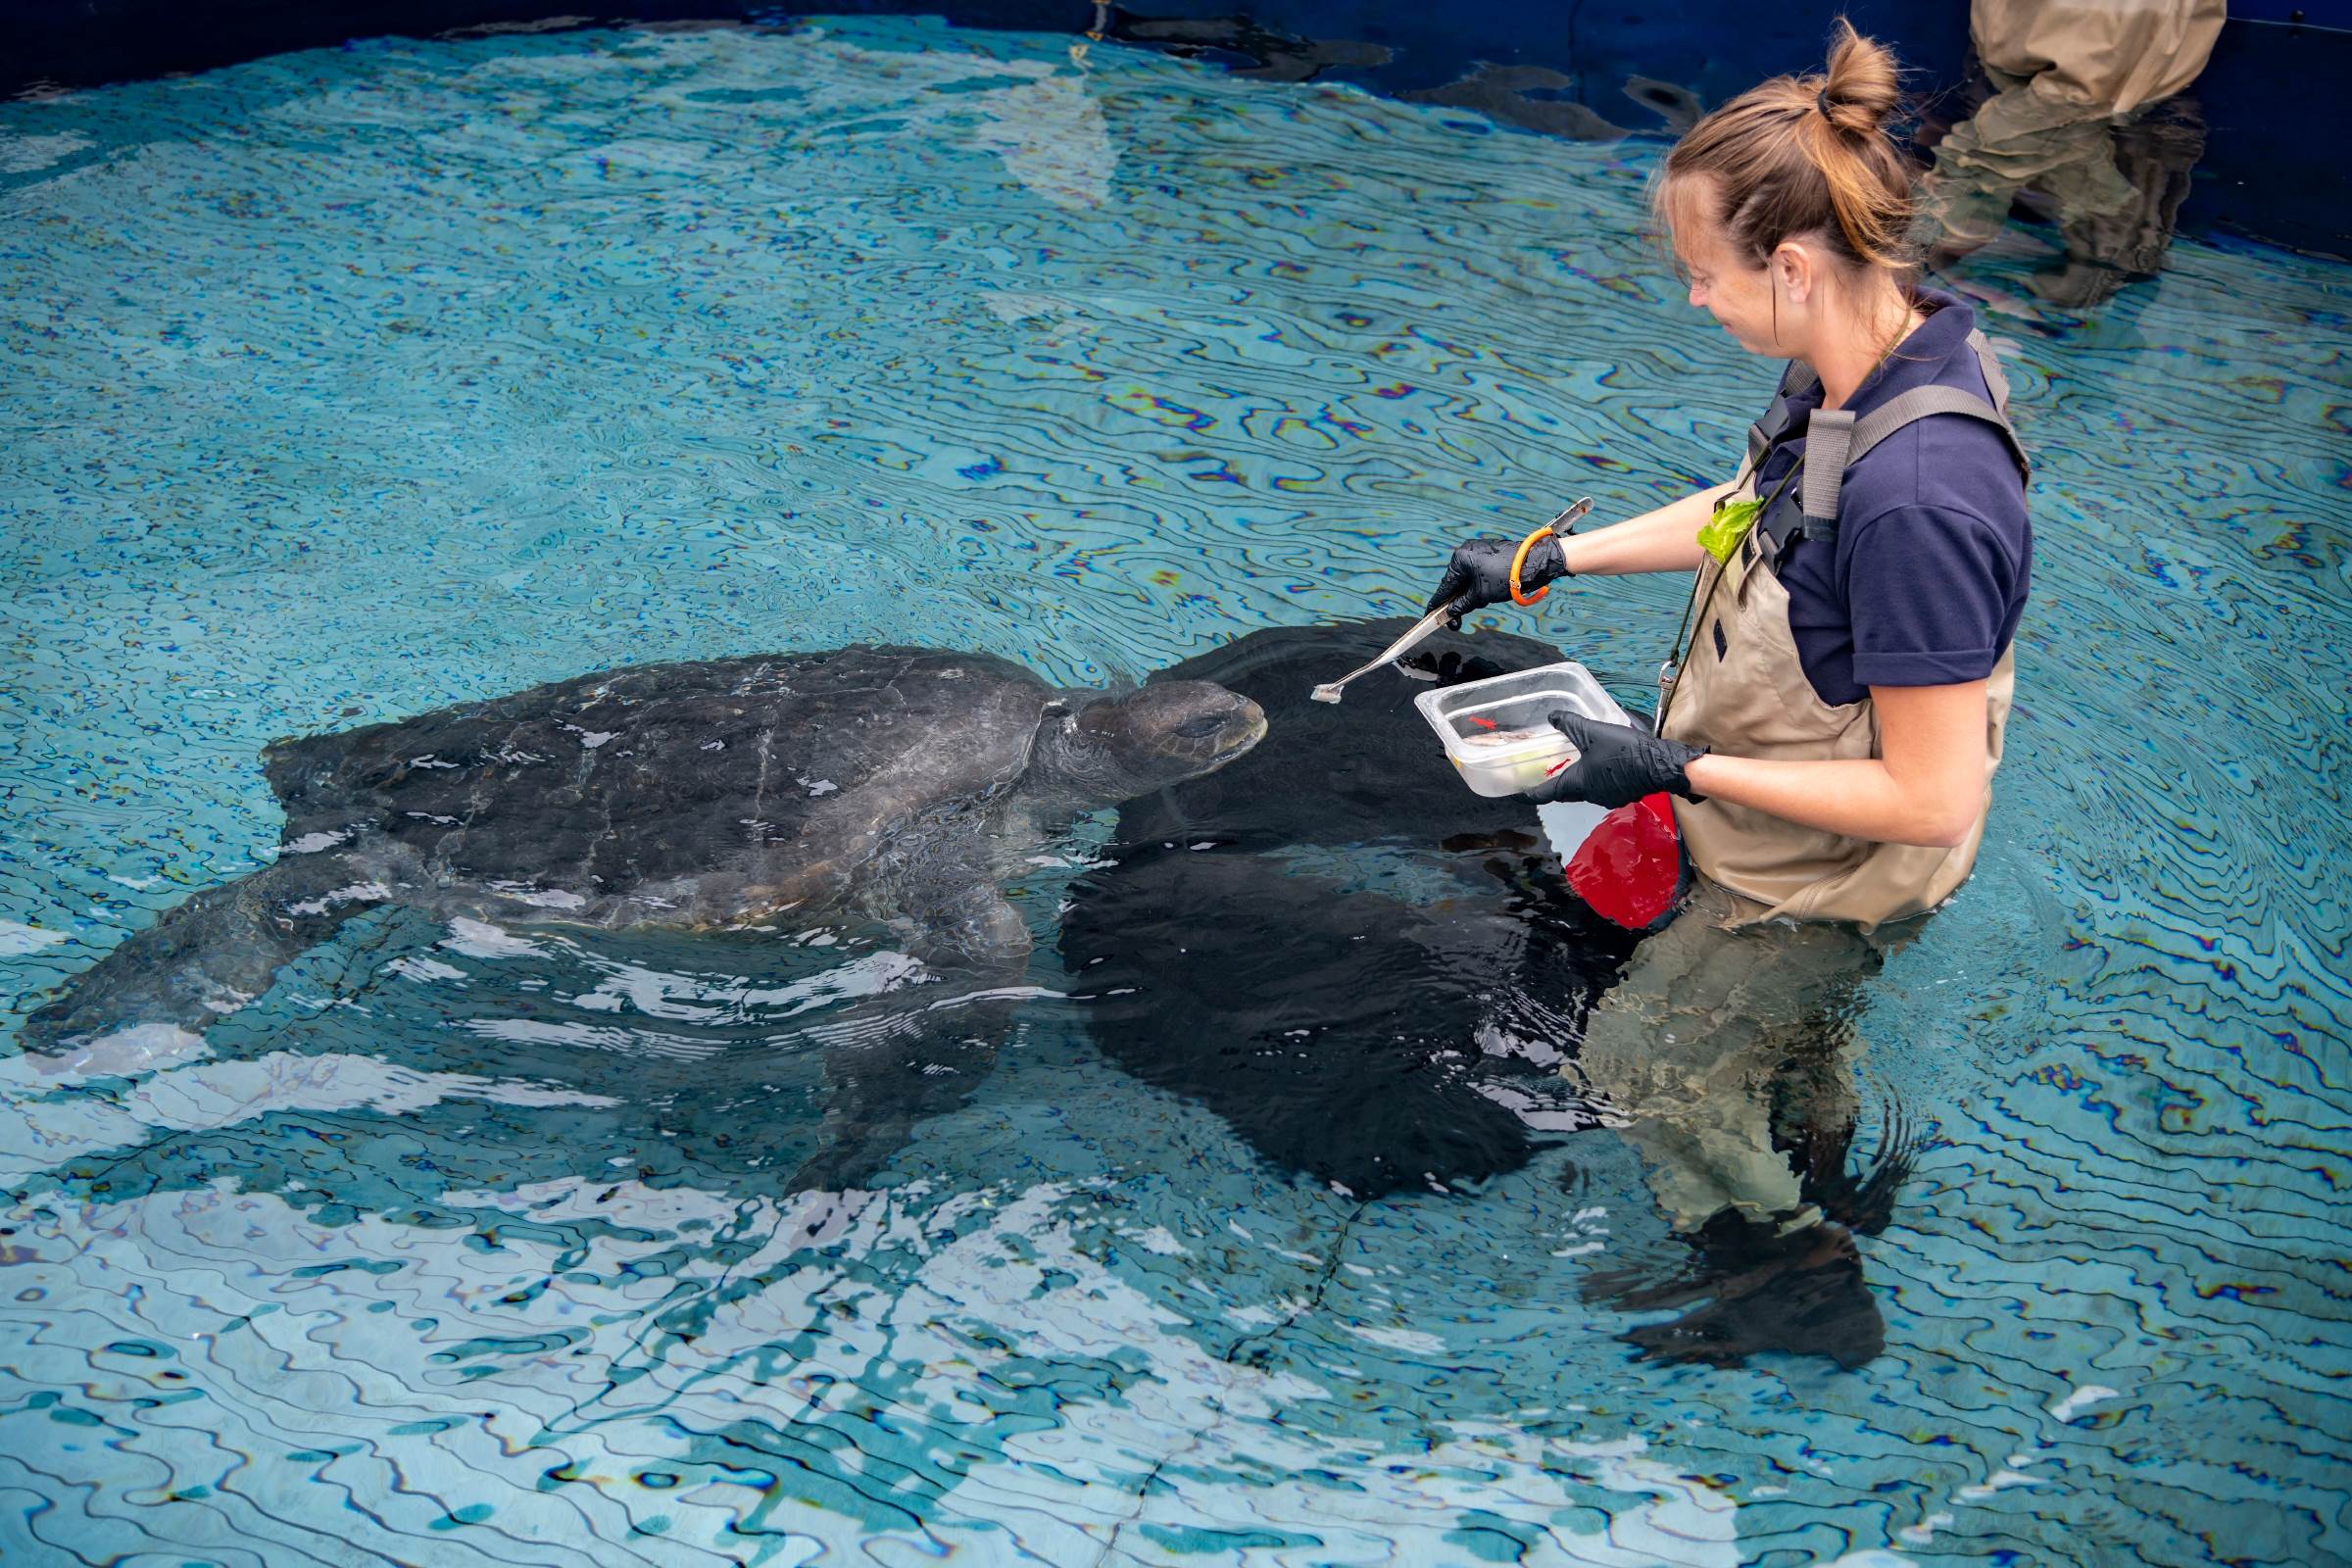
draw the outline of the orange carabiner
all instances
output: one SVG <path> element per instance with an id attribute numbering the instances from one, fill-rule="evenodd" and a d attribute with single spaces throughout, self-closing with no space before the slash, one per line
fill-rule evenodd
<path id="1" fill-rule="evenodd" d="M 1530 607 L 1542 601 L 1548 593 L 1548 586 L 1538 587 L 1531 596 L 1522 592 L 1522 573 L 1527 557 L 1534 544 L 1540 540 L 1553 536 L 1553 526 L 1547 523 L 1527 535 L 1520 543 L 1510 564 L 1508 583 L 1513 603 L 1521 607 Z"/>

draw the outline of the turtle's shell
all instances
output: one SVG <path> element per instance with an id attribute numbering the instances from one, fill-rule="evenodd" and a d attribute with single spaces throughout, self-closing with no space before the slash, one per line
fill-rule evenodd
<path id="1" fill-rule="evenodd" d="M 703 878 L 764 886 L 848 879 L 902 826 L 983 803 L 1020 777 L 1053 689 L 1021 667 L 991 656 L 913 649 L 855 647 L 833 652 L 646 665 L 588 675 L 347 732 L 274 742 L 264 752 L 268 780 L 285 808 L 287 847 L 393 842 L 441 881 L 567 890 L 590 899 Z"/>

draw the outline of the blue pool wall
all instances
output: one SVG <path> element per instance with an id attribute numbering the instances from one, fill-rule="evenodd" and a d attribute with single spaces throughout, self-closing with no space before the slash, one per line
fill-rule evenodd
<path id="1" fill-rule="evenodd" d="M 1638 75 L 1679 84 L 1712 105 L 1766 74 L 1818 68 L 1833 20 L 1840 14 L 1898 48 L 1930 109 L 1963 77 L 1969 47 L 1965 0 L 1903 4 L 1888 0 L 1788 0 L 1761 7 L 1735 0 L 1684 0 L 1676 5 L 1589 5 L 1580 0 L 1439 7 L 1396 0 L 1140 0 L 1121 9 L 1131 18 L 1250 16 L 1264 28 L 1304 38 L 1363 40 L 1393 52 L 1386 65 L 1334 68 L 1323 74 L 1386 93 L 1408 93 L 1457 80 L 1483 63 L 1548 67 L 1574 83 L 1557 92 L 1639 133 L 1663 133 L 1662 122 L 1624 94 L 1626 79 Z M 1098 13 L 1081 0 L 949 0 L 941 5 L 866 0 L 785 8 L 709 0 L 640 0 L 619 13 L 538 0 L 347 0 L 344 4 L 295 5 L 282 0 L 0 0 L 0 94 L 197 71 L 293 49 L 334 46 L 353 38 L 584 19 L 591 22 L 778 21 L 795 14 L 920 13 L 978 27 L 1082 32 Z M 2207 149 L 2180 221 L 2189 233 L 2231 232 L 2339 259 L 2352 259 L 2352 0 L 2239 0 L 2194 93 L 2210 129 Z"/>

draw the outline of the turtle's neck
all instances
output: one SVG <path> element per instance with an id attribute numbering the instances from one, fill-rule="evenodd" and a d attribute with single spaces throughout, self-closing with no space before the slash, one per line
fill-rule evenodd
<path id="1" fill-rule="evenodd" d="M 1106 749 L 1078 730 L 1074 719 L 1097 694 L 1065 694 L 1041 715 L 1019 788 L 1046 809 L 1076 809 L 1111 804 L 1122 798 L 1123 781 Z"/>

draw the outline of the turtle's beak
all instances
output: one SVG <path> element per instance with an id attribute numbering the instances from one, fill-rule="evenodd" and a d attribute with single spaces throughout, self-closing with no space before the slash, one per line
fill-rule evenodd
<path id="1" fill-rule="evenodd" d="M 1236 698 L 1241 711 L 1237 716 L 1236 732 L 1237 738 L 1227 749 L 1223 760 L 1229 761 L 1252 749 L 1268 733 L 1268 722 L 1262 708 L 1251 700 L 1245 698 Z"/>

